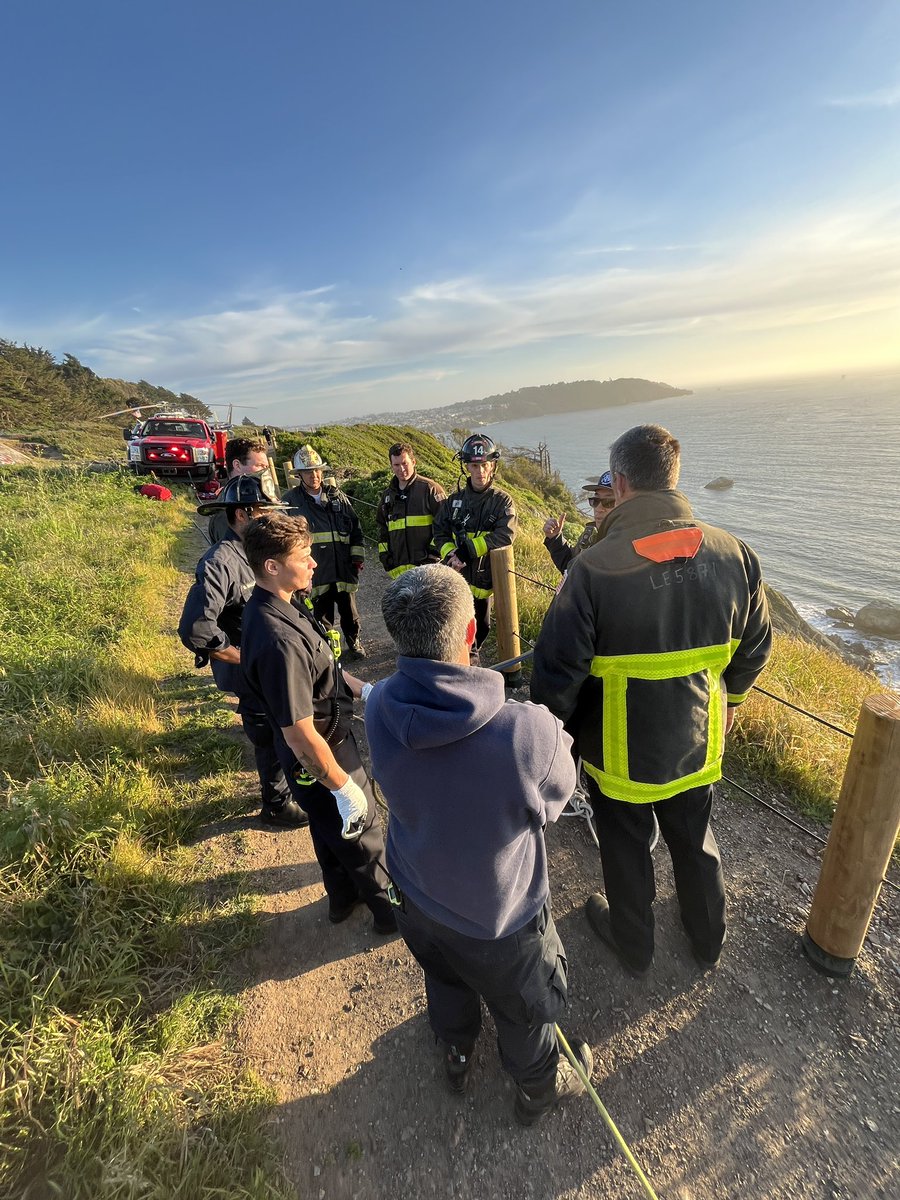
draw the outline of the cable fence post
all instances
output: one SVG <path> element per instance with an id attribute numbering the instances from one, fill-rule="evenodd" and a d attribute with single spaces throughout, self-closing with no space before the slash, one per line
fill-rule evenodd
<path id="1" fill-rule="evenodd" d="M 879 694 L 865 699 L 860 713 L 805 932 L 801 943 L 814 967 L 831 976 L 848 976 L 863 943 L 900 827 L 900 698 Z"/>
<path id="2" fill-rule="evenodd" d="M 496 636 L 499 660 L 504 661 L 516 658 L 521 654 L 514 556 L 512 545 L 490 550 L 490 557 L 494 599 Z M 520 687 L 524 679 L 521 666 L 517 665 L 503 672 L 505 687 Z"/>

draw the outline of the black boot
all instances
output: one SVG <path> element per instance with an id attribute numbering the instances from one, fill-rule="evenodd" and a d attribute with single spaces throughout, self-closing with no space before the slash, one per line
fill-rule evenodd
<path id="1" fill-rule="evenodd" d="M 292 797 L 287 797 L 281 804 L 269 804 L 263 803 L 260 814 L 260 818 L 264 824 L 282 828 L 301 828 L 309 825 L 309 818 L 307 814 Z"/>

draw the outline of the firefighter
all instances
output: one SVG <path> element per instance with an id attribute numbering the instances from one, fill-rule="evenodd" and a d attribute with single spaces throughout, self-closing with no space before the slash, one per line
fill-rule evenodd
<path id="1" fill-rule="evenodd" d="M 418 475 L 413 447 L 407 442 L 399 442 L 389 447 L 389 460 L 394 478 L 382 495 L 375 517 L 379 542 L 378 549 L 381 562 L 386 571 L 393 579 L 416 565 L 437 560 L 432 543 L 433 522 L 440 505 L 447 498 L 443 488 L 431 479 Z"/>
<path id="2" fill-rule="evenodd" d="M 460 572 L 468 584 L 475 603 L 476 636 L 471 660 L 477 665 L 479 651 L 489 632 L 493 586 L 489 550 L 511 545 L 516 534 L 517 522 L 513 501 L 509 494 L 493 483 L 501 452 L 489 436 L 474 433 L 465 440 L 457 456 L 469 478 L 441 506 L 434 523 L 434 542 L 442 562 Z"/>
<path id="3" fill-rule="evenodd" d="M 535 647 L 531 697 L 566 723 L 583 763 L 599 839 L 605 890 L 588 898 L 585 915 L 593 930 L 633 976 L 647 975 L 654 957 L 654 873 L 650 853 L 654 814 L 670 851 L 681 919 L 698 965 L 705 970 L 717 966 L 726 934 L 725 889 L 718 848 L 710 824 L 714 784 L 721 776 L 724 744 L 735 714 L 770 657 L 772 634 L 759 560 L 749 547 L 725 531 L 696 520 L 686 497 L 676 490 L 680 467 L 680 442 L 660 425 L 640 425 L 624 433 L 610 448 L 610 466 L 616 505 L 604 523 L 603 538 L 577 557 L 546 615 Z"/>
<path id="4" fill-rule="evenodd" d="M 310 445 L 304 445 L 293 455 L 293 467 L 300 472 L 300 483 L 285 493 L 283 500 L 288 506 L 289 515 L 305 517 L 311 533 L 316 566 L 310 595 L 317 620 L 333 624 L 336 605 L 347 648 L 347 656 L 350 661 L 365 658 L 366 652 L 360 640 L 360 620 L 355 598 L 364 561 L 363 540 L 359 520 L 348 497 L 337 487 L 324 480 L 324 472 L 331 468 Z"/>
<path id="5" fill-rule="evenodd" d="M 224 458 L 229 480 L 244 475 L 259 475 L 270 467 L 265 444 L 262 440 L 240 436 L 232 438 L 225 445 Z M 224 508 L 220 508 L 210 515 L 208 526 L 208 535 L 211 545 L 220 541 L 228 534 L 229 526 Z"/>
<path id="6" fill-rule="evenodd" d="M 203 555 L 196 568 L 196 579 L 187 596 L 177 631 L 184 645 L 194 653 L 197 668 L 210 664 L 218 689 L 238 695 L 238 713 L 254 751 L 262 798 L 261 820 L 270 826 L 297 827 L 309 823 L 305 813 L 293 799 L 276 754 L 272 731 L 263 709 L 248 688 L 241 667 L 241 642 L 243 609 L 255 583 L 242 543 L 243 535 L 252 517 L 270 508 L 281 507 L 266 497 L 256 476 L 241 474 L 228 482 L 214 501 L 200 505 L 196 511 L 202 516 L 224 513 L 227 523 L 226 535 Z"/>

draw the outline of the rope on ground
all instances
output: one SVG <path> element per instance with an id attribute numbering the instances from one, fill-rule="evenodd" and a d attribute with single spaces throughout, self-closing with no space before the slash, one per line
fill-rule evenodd
<path id="1" fill-rule="evenodd" d="M 827 839 L 807 828 L 768 802 L 753 793 L 729 777 L 723 774 L 723 781 L 734 787 L 779 817 L 822 845 L 827 845 Z M 900 892 L 900 885 L 883 876 L 881 882 L 893 890 Z"/>
<path id="2" fill-rule="evenodd" d="M 559 1025 L 555 1024 L 554 1028 L 561 1048 L 590 1096 L 615 1140 L 638 1179 L 645 1195 L 651 1200 L 658 1200 L 656 1193 L 633 1153 L 611 1117 L 580 1063 L 573 1052 Z"/>

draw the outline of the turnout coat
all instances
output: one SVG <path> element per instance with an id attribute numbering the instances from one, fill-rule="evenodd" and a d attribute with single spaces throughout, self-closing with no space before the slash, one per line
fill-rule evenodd
<path id="1" fill-rule="evenodd" d="M 618 505 L 604 521 L 601 539 L 570 563 L 567 577 L 549 609 L 536 644 L 531 695 L 564 721 L 586 769 L 606 797 L 636 803 L 659 801 L 720 779 L 726 707 L 741 704 L 769 659 L 771 648 L 771 626 L 758 557 L 741 541 L 719 528 L 694 520 L 688 500 L 675 490 L 640 494 Z"/>
<path id="2" fill-rule="evenodd" d="M 378 533 L 378 550 L 381 563 L 391 577 L 396 577 L 413 567 L 437 559 L 432 544 L 433 523 L 436 513 L 446 497 L 443 488 L 434 481 L 417 474 L 402 491 L 397 478 L 393 479 L 383 493 L 375 517 Z"/>
<path id="3" fill-rule="evenodd" d="M 288 515 L 306 517 L 312 537 L 312 555 L 316 562 L 310 595 L 314 599 L 335 584 L 338 591 L 357 592 L 358 567 L 364 563 L 363 537 L 358 517 L 349 499 L 339 488 L 322 486 L 323 504 L 319 503 L 299 484 L 282 495 L 282 502 L 288 505 Z"/>
<path id="4" fill-rule="evenodd" d="M 490 550 L 512 545 L 517 529 L 517 519 L 512 499 L 506 491 L 492 484 L 481 492 L 476 492 L 468 479 L 464 488 L 458 488 L 441 506 L 434 523 L 434 542 L 442 561 L 455 551 L 465 564 L 463 575 L 475 598 L 485 599 L 492 595 L 493 587 L 489 555 Z"/>

